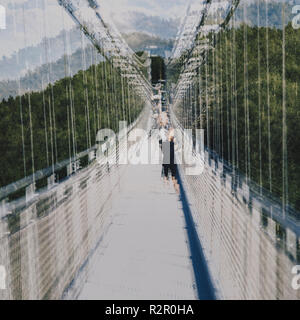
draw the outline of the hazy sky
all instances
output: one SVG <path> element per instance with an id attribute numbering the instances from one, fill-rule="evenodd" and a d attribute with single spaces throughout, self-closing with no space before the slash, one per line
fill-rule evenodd
<path id="1" fill-rule="evenodd" d="M 180 17 L 184 13 L 187 6 L 189 0 L 102 0 L 101 2 L 104 7 L 109 9 L 112 12 L 118 14 L 120 18 L 124 18 L 121 13 L 126 13 L 126 11 L 137 11 L 142 12 L 148 15 L 155 15 L 167 18 L 174 17 Z"/>
<path id="2" fill-rule="evenodd" d="M 0 4 L 6 8 L 7 14 L 7 30 L 0 30 L 0 58 L 4 55 L 10 55 L 15 51 L 27 45 L 36 45 L 45 36 L 55 36 L 63 29 L 63 22 L 66 29 L 74 25 L 73 21 L 59 5 L 57 0 L 0 0 Z M 120 25 L 124 26 L 123 32 L 130 30 L 130 18 L 129 11 L 140 12 L 152 16 L 160 16 L 164 18 L 173 18 L 184 17 L 189 0 L 98 0 L 98 2 L 105 12 L 110 12 L 114 19 L 118 21 Z M 202 0 L 191 0 L 194 2 L 200 3 Z M 288 0 L 271 0 L 274 1 L 284 1 L 289 2 Z M 242 0 L 250 2 L 255 0 Z M 25 22 L 25 31 L 24 28 L 24 20 Z"/>
<path id="3" fill-rule="evenodd" d="M 55 36 L 63 29 L 63 23 L 65 23 L 65 28 L 68 29 L 74 24 L 58 4 L 56 0 L 46 0 L 46 7 L 43 6 L 44 0 L 0 0 L 0 2 L 6 9 L 6 22 L 7 26 L 6 30 L 0 30 L 0 57 L 4 55 L 9 55 L 14 51 L 23 47 L 39 43 L 44 36 Z"/>
<path id="4" fill-rule="evenodd" d="M 7 30 L 0 30 L 0 58 L 4 55 L 8 56 L 15 51 L 27 45 L 36 45 L 45 36 L 55 36 L 63 29 L 63 22 L 66 29 L 71 28 L 74 24 L 72 20 L 58 4 L 58 0 L 0 0 L 0 4 L 6 8 L 7 26 Z M 127 13 L 130 11 L 135 11 L 154 16 L 160 16 L 166 18 L 182 16 L 185 12 L 187 6 L 188 0 L 103 0 L 98 1 L 105 12 L 110 12 L 115 20 L 121 21 L 124 26 L 130 28 L 130 21 Z M 25 22 L 25 30 L 24 27 L 24 20 Z"/>

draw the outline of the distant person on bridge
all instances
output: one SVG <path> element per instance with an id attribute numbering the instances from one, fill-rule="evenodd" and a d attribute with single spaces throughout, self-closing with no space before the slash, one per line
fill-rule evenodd
<path id="1" fill-rule="evenodd" d="M 168 135 L 168 140 L 162 142 L 162 146 L 163 160 L 162 168 L 163 172 L 164 180 L 166 183 L 169 179 L 169 174 L 171 174 L 174 187 L 177 193 L 179 193 L 179 185 L 177 179 L 177 166 L 175 163 L 175 150 L 174 133 L 174 129 L 170 128 Z"/>
<path id="2" fill-rule="evenodd" d="M 159 132 L 159 143 L 161 150 L 162 148 L 162 143 L 167 141 L 168 139 L 167 140 L 168 134 L 168 132 L 164 126 L 161 126 Z"/>

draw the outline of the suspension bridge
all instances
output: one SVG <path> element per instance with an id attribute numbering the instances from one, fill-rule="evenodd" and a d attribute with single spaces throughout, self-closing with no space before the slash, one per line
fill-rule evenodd
<path id="1" fill-rule="evenodd" d="M 198 299 L 300 299 L 297 277 L 300 256 L 299 197 L 299 157 L 296 151 L 299 114 L 295 107 L 299 101 L 298 69 L 299 30 L 292 27 L 289 4 L 269 0 L 248 2 L 240 0 L 223 1 L 213 0 L 191 1 L 177 35 L 171 57 L 164 61 L 167 76 L 156 84 L 151 78 L 152 56 L 148 53 L 135 53 L 96 0 L 58 0 L 56 4 L 61 15 L 63 48 L 63 77 L 55 79 L 53 57 L 55 49 L 50 39 L 47 1 L 43 0 L 38 7 L 43 16 L 39 31 L 44 39 L 40 61 L 44 60 L 44 67 L 37 70 L 38 88 L 27 88 L 21 75 L 16 81 L 16 95 L 3 100 L 0 107 L 2 136 L 0 229 L 0 299 L 164 299 L 175 300 Z M 171 181 L 162 179 L 162 170 L 159 129 L 165 120 L 175 131 L 178 189 Z M 68 22 L 80 30 L 80 67 L 74 72 L 75 57 Z M 30 36 L 29 23 L 22 16 L 24 44 Z M 16 33 L 19 17 L 13 16 Z M 18 66 L 24 57 L 17 55 Z M 273 15 L 270 10 L 280 10 Z M 26 71 L 30 73 L 27 60 Z"/>

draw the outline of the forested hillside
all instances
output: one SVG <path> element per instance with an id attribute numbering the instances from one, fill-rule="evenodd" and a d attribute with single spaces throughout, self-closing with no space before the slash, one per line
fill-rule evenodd
<path id="1" fill-rule="evenodd" d="M 300 152 L 299 148 L 300 132 L 300 88 L 299 84 L 300 74 L 300 30 L 293 29 L 290 22 L 283 33 L 282 28 L 271 28 L 242 25 L 234 29 L 230 28 L 217 34 L 210 34 L 210 42 L 214 44 L 215 49 L 207 51 L 207 55 L 204 56 L 205 62 L 199 70 L 200 74 L 190 89 L 196 92 L 196 100 L 190 98 L 194 95 L 187 94 L 185 102 L 176 112 L 188 127 L 205 129 L 205 142 L 208 147 L 213 150 L 230 163 L 240 172 L 263 189 L 268 190 L 279 198 L 283 198 L 296 208 L 300 210 Z M 175 82 L 181 68 L 179 63 L 169 74 L 169 79 Z M 192 123 L 188 120 L 193 118 L 192 114 L 198 114 L 197 121 Z"/>
<path id="2" fill-rule="evenodd" d="M 101 128 L 111 128 L 118 132 L 118 119 L 123 119 L 131 123 L 137 116 L 143 107 L 143 103 L 124 79 L 107 63 L 101 62 L 97 65 L 93 65 L 86 71 L 80 71 L 72 78 L 64 78 L 48 86 L 45 90 L 36 92 L 29 92 L 21 96 L 2 100 L 0 104 L 0 143 L 1 149 L 0 172 L 0 186 L 3 186 L 29 175 L 34 171 L 51 166 L 52 164 L 75 155 L 79 152 L 87 149 L 94 145 L 97 131 Z"/>

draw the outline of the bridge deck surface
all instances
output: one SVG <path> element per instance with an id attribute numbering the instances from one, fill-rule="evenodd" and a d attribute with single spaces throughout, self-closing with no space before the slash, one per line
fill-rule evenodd
<path id="1" fill-rule="evenodd" d="M 194 277 L 193 269 L 186 228 L 186 224 L 181 202 L 172 185 L 165 184 L 161 178 L 161 166 L 157 165 L 138 166 L 128 167 L 120 182 L 120 191 L 113 201 L 111 212 L 112 216 L 112 224 L 94 255 L 88 273 L 87 279 L 80 294 L 78 299 L 197 299 L 197 292 Z"/>

